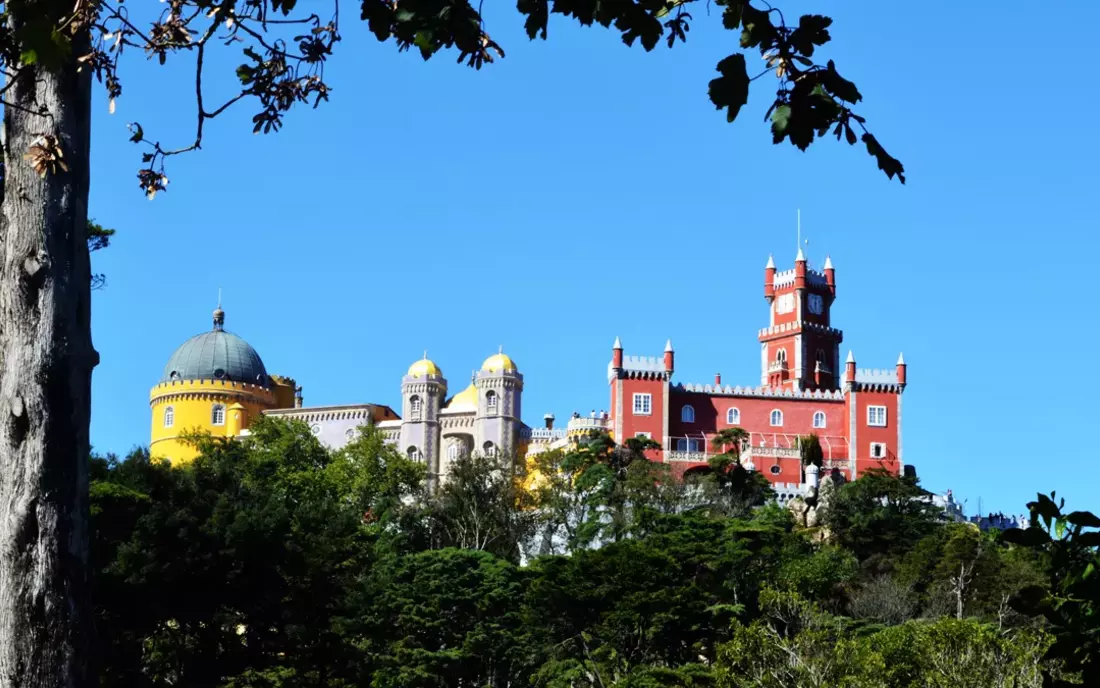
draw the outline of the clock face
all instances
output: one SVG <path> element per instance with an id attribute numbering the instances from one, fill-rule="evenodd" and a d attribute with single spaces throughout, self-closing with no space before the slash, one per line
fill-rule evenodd
<path id="1" fill-rule="evenodd" d="M 789 293 L 780 295 L 777 302 L 777 312 L 782 314 L 792 312 L 794 309 L 794 295 Z"/>
<path id="2" fill-rule="evenodd" d="M 823 299 L 821 295 L 811 294 L 808 301 L 809 310 L 814 314 L 819 315 L 823 313 Z"/>

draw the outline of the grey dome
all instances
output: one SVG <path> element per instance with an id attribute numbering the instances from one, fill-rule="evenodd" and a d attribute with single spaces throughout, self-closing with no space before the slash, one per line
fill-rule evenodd
<path id="1" fill-rule="evenodd" d="M 214 330 L 197 335 L 184 342 L 173 354 L 165 366 L 161 381 L 209 379 L 225 380 L 250 383 L 266 387 L 270 385 L 269 378 L 262 360 L 254 348 L 238 336 L 220 329 L 220 323 L 216 318 Z"/>

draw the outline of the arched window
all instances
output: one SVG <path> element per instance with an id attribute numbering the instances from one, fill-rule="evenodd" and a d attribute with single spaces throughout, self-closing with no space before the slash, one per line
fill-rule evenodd
<path id="1" fill-rule="evenodd" d="M 770 418 L 770 425 L 775 427 L 779 427 L 783 426 L 783 411 L 776 409 L 771 411 Z"/>
<path id="2" fill-rule="evenodd" d="M 776 361 L 784 364 L 787 360 L 787 355 L 785 349 L 779 348 L 776 353 Z"/>
<path id="3" fill-rule="evenodd" d="M 410 398 L 410 415 L 412 420 L 419 420 L 421 415 L 421 406 L 422 406 L 420 397 L 415 395 Z"/>
<path id="4" fill-rule="evenodd" d="M 492 441 L 486 441 L 483 446 L 484 456 L 488 457 L 492 457 L 496 455 L 496 448 Z"/>
<path id="5" fill-rule="evenodd" d="M 727 424 L 731 425 L 735 425 L 740 424 L 740 413 L 739 409 L 735 407 L 732 407 L 727 410 L 727 414 L 726 418 Z"/>
<path id="6" fill-rule="evenodd" d="M 420 456 L 417 447 L 413 446 L 409 446 L 406 451 L 407 457 L 411 460 L 419 460 Z"/>
<path id="7" fill-rule="evenodd" d="M 699 440 L 693 439 L 688 439 L 688 452 L 700 452 L 700 445 Z"/>
<path id="8" fill-rule="evenodd" d="M 822 367 L 826 367 L 826 363 L 825 354 L 822 349 L 817 349 L 815 356 L 815 359 L 817 363 L 821 364 Z"/>
<path id="9" fill-rule="evenodd" d="M 216 404 L 212 406 L 211 417 L 211 421 L 213 426 L 223 426 L 225 423 L 225 406 L 222 404 Z"/>
<path id="10" fill-rule="evenodd" d="M 493 414 L 497 413 L 498 399 L 496 393 L 491 390 L 486 393 L 486 404 L 488 413 Z"/>
<path id="11" fill-rule="evenodd" d="M 689 405 L 686 405 L 682 407 L 681 418 L 682 422 L 687 423 L 695 423 L 695 412 L 693 407 Z"/>
<path id="12" fill-rule="evenodd" d="M 813 428 L 826 428 L 826 417 L 825 413 L 821 411 L 818 411 L 813 414 Z"/>
<path id="13" fill-rule="evenodd" d="M 449 445 L 447 449 L 447 456 L 448 460 L 453 461 L 457 460 L 460 455 L 460 446 L 457 442 Z"/>
<path id="14" fill-rule="evenodd" d="M 163 427 L 168 428 L 173 427 L 174 423 L 174 407 L 169 406 L 164 409 L 163 420 Z"/>

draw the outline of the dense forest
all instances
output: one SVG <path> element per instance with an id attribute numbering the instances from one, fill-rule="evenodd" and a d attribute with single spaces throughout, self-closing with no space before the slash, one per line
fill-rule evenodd
<path id="1" fill-rule="evenodd" d="M 1097 518 L 1086 512 L 1063 514 L 1061 505 L 1042 495 L 1030 505 L 1034 526 L 1002 535 L 946 521 L 913 479 L 872 473 L 849 483 L 825 479 L 820 496 L 791 510 L 774 504 L 764 478 L 739 466 L 735 447 L 713 459 L 710 472 L 686 482 L 671 479 L 667 466 L 644 460 L 644 440 L 618 445 L 598 435 L 567 450 L 546 452 L 521 469 L 491 458 L 461 459 L 437 491 L 427 492 L 424 468 L 391 449 L 371 430 L 340 451 L 327 450 L 301 424 L 261 419 L 241 442 L 195 437 L 203 453 L 192 463 L 175 469 L 139 450 L 124 459 L 95 456 L 92 467 L 93 583 L 97 672 L 105 686 L 218 686 L 245 688 L 288 686 L 634 688 L 714 686 L 776 688 L 812 686 L 980 688 L 1097 684 Z"/>

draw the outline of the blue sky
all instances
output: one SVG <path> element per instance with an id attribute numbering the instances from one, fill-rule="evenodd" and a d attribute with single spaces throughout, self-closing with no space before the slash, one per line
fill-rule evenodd
<path id="1" fill-rule="evenodd" d="M 794 262 L 797 207 L 812 262 L 833 257 L 839 287 L 833 316 L 862 367 L 889 367 L 904 350 L 911 382 L 905 394 L 905 454 L 930 490 L 952 490 L 975 509 L 1021 512 L 1037 490 L 1057 490 L 1073 508 L 1100 508 L 1094 487 L 1096 400 L 1093 348 L 1098 332 L 1092 262 L 1100 247 L 1094 203 L 1100 145 L 1090 126 L 1100 100 L 1080 81 L 1100 5 L 1078 1 L 1049 23 L 993 3 L 962 3 L 938 10 L 907 2 L 782 2 L 788 15 L 822 10 L 836 19 L 826 53 L 866 96 L 860 111 L 888 150 L 907 165 L 908 186 L 886 180 L 866 153 L 826 139 L 803 154 L 788 145 L 772 146 L 764 117 L 772 84 L 761 78 L 738 122 L 729 126 L 705 96 L 715 62 L 736 48 L 736 36 L 721 29 L 718 8 L 696 8 L 688 44 L 644 54 L 601 28 L 581 29 L 553 16 L 549 42 L 528 42 L 512 3 L 486 9 L 490 31 L 508 57 L 475 73 L 444 54 L 428 62 L 376 42 L 350 12 L 328 77 L 335 90 L 327 106 L 293 111 L 278 135 L 252 136 L 249 104 L 208 125 L 203 151 L 170 161 L 170 189 L 150 203 L 136 187 L 140 150 L 127 141 L 126 123 L 135 120 L 167 145 L 188 144 L 194 129 L 192 91 L 183 59 L 162 68 L 133 55 L 122 75 L 125 91 L 112 117 L 99 93 L 95 110 L 91 215 L 119 232 L 112 246 L 93 259 L 109 286 L 93 296 L 94 342 L 103 359 L 94 376 L 92 438 L 96 450 L 121 452 L 149 440 L 148 393 L 176 345 L 207 327 L 221 287 L 228 327 L 257 347 L 270 372 L 296 377 L 309 405 L 398 401 L 400 377 L 425 348 L 457 388 L 501 344 L 525 373 L 525 420 L 607 407 L 606 364 L 616 335 L 629 353 L 658 355 L 669 336 L 676 346 L 679 382 L 759 382 L 758 328 L 767 323 L 761 270 L 771 252 L 782 270 Z M 227 52 L 207 79 L 209 100 L 231 92 L 235 55 Z"/>

